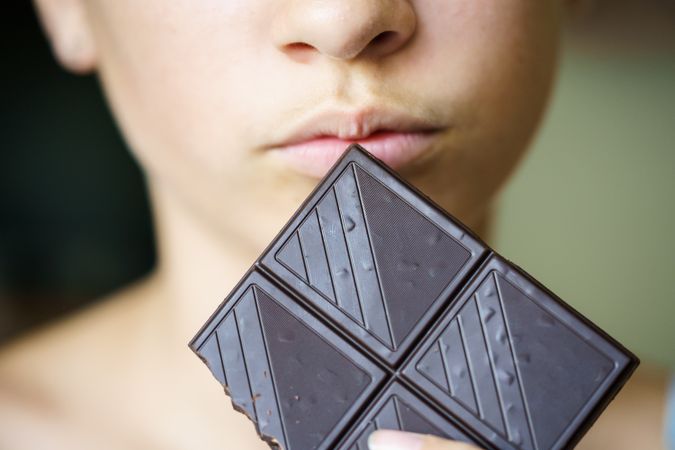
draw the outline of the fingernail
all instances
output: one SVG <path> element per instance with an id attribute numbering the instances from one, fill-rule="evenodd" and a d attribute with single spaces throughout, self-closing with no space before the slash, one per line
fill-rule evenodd
<path id="1" fill-rule="evenodd" d="M 369 450 L 418 450 L 422 448 L 423 442 L 423 436 L 418 434 L 391 430 L 378 430 L 372 433 L 371 433 L 368 439 L 368 446 Z"/>

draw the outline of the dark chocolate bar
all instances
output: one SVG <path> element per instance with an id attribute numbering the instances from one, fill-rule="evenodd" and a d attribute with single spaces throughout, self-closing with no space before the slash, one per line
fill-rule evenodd
<path id="1" fill-rule="evenodd" d="M 366 449 L 367 436 L 375 429 L 384 428 L 433 434 L 487 448 L 532 450 L 570 448 L 580 439 L 639 364 L 635 356 L 518 267 L 497 254 L 465 226 L 358 144 L 352 144 L 327 174 L 189 344 L 223 386 L 236 409 L 246 414 L 269 445 L 290 450 L 323 449 Z"/>

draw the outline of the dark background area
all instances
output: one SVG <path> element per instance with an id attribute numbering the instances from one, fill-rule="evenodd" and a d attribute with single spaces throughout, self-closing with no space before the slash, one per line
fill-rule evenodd
<path id="1" fill-rule="evenodd" d="M 154 256 L 149 213 L 141 174 L 126 148 L 104 102 L 101 90 L 94 76 L 74 76 L 61 69 L 55 62 L 37 21 L 30 1 L 18 1 L 2 14 L 0 75 L 0 340 L 5 340 L 32 326 L 66 313 L 142 275 L 152 267 Z"/>

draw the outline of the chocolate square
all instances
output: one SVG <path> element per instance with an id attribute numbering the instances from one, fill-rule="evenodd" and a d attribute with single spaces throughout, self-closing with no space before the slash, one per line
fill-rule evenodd
<path id="1" fill-rule="evenodd" d="M 351 450 L 368 450 L 367 441 L 371 432 L 380 429 L 400 430 L 424 434 L 431 434 L 453 440 L 466 442 L 479 445 L 478 441 L 459 428 L 456 423 L 443 416 L 398 381 L 394 381 L 386 387 L 348 434 L 339 447 Z"/>
<path id="2" fill-rule="evenodd" d="M 364 153 L 352 150 L 348 156 L 341 159 L 262 256 L 261 265 L 278 276 L 281 281 L 294 289 L 310 308 L 318 310 L 392 367 L 398 363 L 433 316 L 446 305 L 459 285 L 486 253 L 485 246 L 456 221 L 451 219 L 433 204 L 421 200 L 419 193 Z"/>
<path id="3" fill-rule="evenodd" d="M 225 388 L 235 408 L 244 413 L 255 423 L 259 434 L 272 444 L 277 444 L 289 449 L 327 448 L 374 392 L 384 377 L 384 372 L 304 309 L 263 274 L 254 268 L 244 278 L 230 296 L 231 300 L 213 316 L 208 325 L 191 345 Z"/>
<path id="4" fill-rule="evenodd" d="M 491 440 L 500 448 L 543 449 L 564 447 L 607 394 L 611 387 L 633 364 L 630 357 L 607 340 L 605 336 L 554 295 L 521 270 L 497 255 L 492 255 L 447 314 L 427 337 L 403 369 L 404 376 L 426 393 Z"/>

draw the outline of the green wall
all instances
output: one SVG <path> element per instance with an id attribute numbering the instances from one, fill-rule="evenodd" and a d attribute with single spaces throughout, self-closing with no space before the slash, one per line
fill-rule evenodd
<path id="1" fill-rule="evenodd" d="M 675 369 L 675 55 L 663 53 L 621 54 L 595 51 L 568 44 L 565 48 L 556 92 L 543 127 L 521 168 L 502 194 L 494 242 L 497 249 L 518 264 L 644 359 L 664 363 Z"/>

